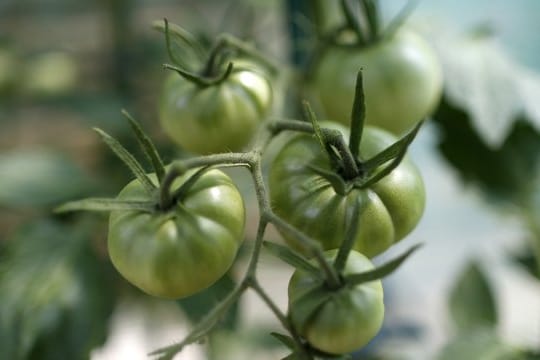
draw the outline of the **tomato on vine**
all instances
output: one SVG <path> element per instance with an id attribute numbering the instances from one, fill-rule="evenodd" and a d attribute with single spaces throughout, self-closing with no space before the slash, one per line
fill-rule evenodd
<path id="1" fill-rule="evenodd" d="M 164 84 L 159 104 L 159 116 L 162 127 L 168 136 L 183 148 L 195 153 L 206 154 L 231 151 L 239 151 L 249 143 L 262 120 L 266 118 L 272 105 L 272 87 L 266 74 L 254 64 L 242 63 L 234 61 L 232 70 L 226 79 L 218 83 L 206 86 L 197 84 L 176 73 L 169 74 Z"/>
<path id="2" fill-rule="evenodd" d="M 364 86 L 366 106 L 366 123 L 383 128 L 399 136 L 412 129 L 415 125 L 433 112 L 438 104 L 442 91 L 442 70 L 438 58 L 427 42 L 414 32 L 400 27 L 396 25 L 384 32 L 378 28 L 378 15 L 375 8 L 374 12 L 366 16 L 372 27 L 371 32 L 366 34 L 364 29 L 358 26 L 354 17 L 348 14 L 348 25 L 324 46 L 314 70 L 312 86 L 315 97 L 320 103 L 326 116 L 330 119 L 345 124 L 350 123 L 350 105 L 353 99 L 355 79 L 352 75 L 362 68 L 364 74 Z"/>
<path id="3" fill-rule="evenodd" d="M 331 161 L 327 153 L 316 138 L 310 134 L 296 134 L 283 146 L 271 165 L 269 177 L 270 194 L 274 211 L 321 244 L 325 250 L 339 247 L 345 235 L 345 220 L 355 203 L 359 201 L 362 207 L 354 249 L 369 257 L 378 255 L 403 238 L 416 227 L 423 213 L 425 202 L 425 193 L 424 184 L 418 169 L 407 156 L 385 176 L 374 182 L 367 180 L 368 174 L 358 175 L 348 179 L 336 163 Z M 372 159 L 397 141 L 393 135 L 381 129 L 367 126 L 363 130 L 362 140 L 357 150 L 362 161 Z M 324 127 L 338 129 L 343 136 L 349 136 L 349 130 L 337 124 L 322 123 Z M 295 239 L 283 231 L 282 236 L 294 248 L 301 250 Z M 375 173 L 380 172 L 382 168 L 372 169 Z"/>
<path id="4" fill-rule="evenodd" d="M 366 345 L 379 331 L 383 323 L 384 315 L 383 288 L 380 279 L 356 285 L 343 284 L 339 289 L 329 289 L 315 274 L 300 270 L 296 270 L 290 279 L 288 287 L 289 313 L 295 327 L 303 338 L 314 348 L 325 353 L 337 355 L 349 353 Z M 343 276 L 369 271 L 375 269 L 370 260 L 359 252 L 351 251 L 342 272 Z M 334 260 L 338 250 L 325 251 L 326 260 Z M 315 296 L 323 299 L 313 309 L 309 304 Z"/>
<path id="5" fill-rule="evenodd" d="M 109 222 L 108 245 L 109 255 L 114 266 L 127 280 L 148 294 L 171 299 L 187 297 L 206 288 L 218 280 L 231 267 L 243 238 L 245 215 L 243 199 L 231 179 L 224 173 L 218 170 L 210 170 L 201 175 L 169 209 L 158 209 L 152 212 L 136 210 L 115 210 L 111 212 Z M 152 201 L 139 181 L 134 179 L 119 194 L 117 200 Z M 177 190 L 194 174 L 193 170 L 174 180 L 171 191 Z M 152 181 L 157 181 L 155 176 L 151 176 Z"/>
<path id="6" fill-rule="evenodd" d="M 159 103 L 159 120 L 166 134 L 181 147 L 194 153 L 207 154 L 239 151 L 248 145 L 259 125 L 269 114 L 273 105 L 272 70 L 262 64 L 260 58 L 254 58 L 255 50 L 228 35 L 220 38 L 208 54 L 204 49 L 191 55 L 199 59 L 198 64 L 192 64 L 175 57 L 170 49 L 170 58 L 176 64 L 165 66 L 175 71 L 169 75 L 163 85 Z M 195 72 L 190 72 L 188 68 L 199 67 L 202 60 L 206 59 L 203 67 Z M 181 28 L 173 27 L 175 34 L 182 31 L 184 43 L 186 36 Z M 169 25 L 165 23 L 166 36 L 169 40 Z M 190 40 L 188 50 L 194 47 L 195 40 Z M 170 40 L 166 41 L 170 48 Z"/>
<path id="7" fill-rule="evenodd" d="M 151 159 L 155 173 L 147 174 L 133 156 L 116 140 L 102 131 L 98 131 L 108 145 L 132 171 L 136 178 L 125 186 L 115 199 L 88 199 L 65 204 L 58 211 L 84 210 L 109 211 L 108 250 L 113 265 L 124 278 L 144 292 L 154 296 L 172 299 L 187 297 L 208 287 L 221 278 L 232 265 L 243 239 L 245 223 L 245 209 L 242 196 L 233 181 L 222 171 L 206 167 L 193 167 L 184 171 L 176 172 L 165 166 L 151 141 L 129 115 L 125 112 L 147 157 Z"/>

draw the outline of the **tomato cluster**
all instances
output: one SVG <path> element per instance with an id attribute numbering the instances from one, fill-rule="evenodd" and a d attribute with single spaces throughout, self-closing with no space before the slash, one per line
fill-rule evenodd
<path id="1" fill-rule="evenodd" d="M 292 320 L 287 329 L 300 343 L 298 351 L 327 356 L 345 354 L 366 345 L 381 328 L 384 316 L 383 291 L 380 278 L 394 269 L 394 265 L 375 269 L 370 259 L 380 254 L 406 236 L 416 227 L 424 211 L 425 199 L 424 185 L 418 169 L 404 153 L 418 129 L 417 124 L 434 109 L 441 90 L 441 76 L 437 61 L 424 42 L 410 32 L 400 31 L 360 49 L 335 44 L 325 49 L 318 61 L 312 84 L 326 114 L 332 121 L 318 123 L 310 114 L 311 124 L 300 121 L 265 121 L 273 108 L 274 84 L 268 68 L 249 55 L 252 50 L 234 41 L 219 43 L 211 50 L 207 61 L 196 74 L 174 65 L 164 84 L 159 104 L 159 116 L 164 132 L 185 150 L 204 155 L 165 167 L 148 138 L 131 122 L 139 139 L 156 172 L 148 175 L 126 151 L 107 137 L 107 142 L 132 170 L 137 178 L 128 184 L 110 204 L 96 203 L 85 208 L 110 210 L 108 248 L 112 263 L 127 280 L 146 293 L 159 297 L 175 299 L 192 295 L 212 285 L 231 268 L 244 236 L 245 218 L 244 200 L 233 181 L 215 166 L 239 165 L 251 169 L 263 218 L 251 260 L 256 263 L 266 224 L 273 222 L 289 246 L 281 251 L 281 257 L 297 267 L 288 287 L 289 306 L 287 319 Z M 262 152 L 277 133 L 292 130 L 269 166 L 268 193 L 262 172 Z M 238 289 L 243 290 L 251 286 L 258 292 L 263 292 L 254 281 L 256 267 L 252 264 Z M 261 132 L 261 143 L 242 153 L 257 131 Z M 363 67 L 364 83 L 355 83 L 356 73 Z"/>

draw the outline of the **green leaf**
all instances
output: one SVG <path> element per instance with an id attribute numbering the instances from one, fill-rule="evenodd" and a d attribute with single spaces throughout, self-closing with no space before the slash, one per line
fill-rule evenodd
<path id="1" fill-rule="evenodd" d="M 152 182 L 140 164 L 118 141 L 100 129 L 96 128 L 95 127 L 95 131 L 99 133 L 99 134 L 105 142 L 111 149 L 124 163 L 132 172 L 148 193 L 148 194 L 152 194 L 157 189 L 156 185 Z"/>
<path id="2" fill-rule="evenodd" d="M 441 351 L 436 358 L 436 360 L 524 360 L 524 359 L 518 350 L 502 342 L 498 337 L 493 330 L 487 329 L 477 329 L 476 331 L 468 332 L 460 334 L 457 338 L 451 340 Z"/>
<path id="3" fill-rule="evenodd" d="M 96 189 L 96 183 L 67 157 L 54 151 L 33 149 L 29 150 L 8 152 L 0 155 L 0 206 L 12 207 L 45 206 L 54 205 L 64 201 L 83 196 L 90 193 Z"/>
<path id="4" fill-rule="evenodd" d="M 266 241 L 262 243 L 266 249 L 275 256 L 292 266 L 296 268 L 310 273 L 319 275 L 321 273 L 320 269 L 311 263 L 304 257 L 299 253 L 296 252 L 285 246 L 271 242 Z"/>
<path id="5" fill-rule="evenodd" d="M 492 149 L 498 149 L 510 133 L 516 120 L 524 119 L 536 130 L 540 132 L 540 75 L 520 65 L 510 57 L 494 37 L 472 32 L 464 36 L 450 36 L 431 27 L 428 34 L 439 53 L 443 66 L 445 82 L 444 95 L 448 102 L 465 113 L 471 120 L 472 127 L 482 142 Z"/>
<path id="6" fill-rule="evenodd" d="M 445 98 L 434 117 L 441 129 L 438 148 L 449 163 L 458 170 L 463 181 L 477 185 L 490 199 L 514 202 L 522 200 L 524 190 L 529 189 L 538 180 L 540 159 L 540 132 L 536 131 L 527 121 L 521 120 L 514 123 L 509 135 L 498 149 L 493 149 L 484 143 L 479 134 L 474 131 L 471 126 L 471 119 L 461 110 L 451 105 Z"/>
<path id="7" fill-rule="evenodd" d="M 91 237 L 95 231 L 95 222 L 80 222 L 73 225 L 68 225 L 49 220 L 41 220 L 37 222 L 25 224 L 7 241 L 0 260 L 0 359 L 36 359 L 45 360 L 68 359 L 88 359 L 92 349 L 102 344 L 105 340 L 108 329 L 108 320 L 114 307 L 113 287 L 111 281 L 113 271 L 109 264 L 98 257 L 91 245 Z"/>
<path id="8" fill-rule="evenodd" d="M 489 282 L 479 265 L 475 262 L 470 262 L 464 269 L 458 278 L 450 293 L 449 300 L 450 313 L 455 324 L 459 331 L 464 331 L 481 328 L 494 328 L 497 324 L 497 313 L 495 301 Z"/>
<path id="9" fill-rule="evenodd" d="M 534 277 L 538 280 L 540 280 L 540 273 L 539 275 L 536 259 L 532 250 L 529 245 L 525 249 L 518 253 L 510 255 L 510 257 L 514 262 L 518 264 L 530 275 Z"/>
<path id="10" fill-rule="evenodd" d="M 423 245 L 417 244 L 401 255 L 372 270 L 366 272 L 349 275 L 345 277 L 347 283 L 353 285 L 357 285 L 371 281 L 377 280 L 387 276 L 393 272 L 410 256 Z"/>

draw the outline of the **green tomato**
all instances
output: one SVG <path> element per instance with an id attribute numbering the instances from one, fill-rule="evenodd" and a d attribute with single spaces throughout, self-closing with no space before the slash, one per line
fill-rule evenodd
<path id="1" fill-rule="evenodd" d="M 195 153 L 207 154 L 241 150 L 250 142 L 258 126 L 271 110 L 273 99 L 272 88 L 267 75 L 264 71 L 243 60 L 235 62 L 234 70 L 227 79 L 219 84 L 203 87 L 185 79 L 176 73 L 171 73 L 165 81 L 159 105 L 159 117 L 164 130 L 172 140 L 185 149 Z"/>
<path id="2" fill-rule="evenodd" d="M 356 73 L 363 68 L 363 85 L 365 94 L 366 114 L 366 122 L 385 129 L 397 135 L 402 135 L 434 111 L 439 102 L 442 90 L 442 72 L 440 64 L 434 52 L 425 41 L 413 32 L 400 30 L 391 38 L 364 48 L 331 47 L 323 54 L 315 73 L 314 90 L 328 118 L 346 124 L 350 123 L 351 111 L 355 91 Z"/>
<path id="3" fill-rule="evenodd" d="M 406 156 L 391 173 L 367 188 L 353 188 L 345 194 L 337 193 L 330 180 L 313 167 L 338 174 L 330 162 L 327 154 L 314 136 L 307 134 L 297 134 L 283 146 L 272 162 L 269 177 L 269 186 L 272 205 L 275 213 L 320 243 L 324 249 L 334 249 L 339 247 L 345 237 L 346 227 L 345 222 L 358 200 L 362 205 L 354 249 L 371 258 L 381 253 L 411 232 L 417 225 L 423 213 L 425 202 L 425 193 L 424 184 L 418 169 Z M 386 131 L 366 125 L 358 153 L 362 159 L 369 159 L 396 141 L 395 137 Z M 282 236 L 294 248 L 301 251 L 296 239 L 283 231 Z M 332 125 L 333 128 L 340 128 L 343 135 L 348 139 L 348 130 L 338 125 Z"/>
<path id="4" fill-rule="evenodd" d="M 296 269 L 288 285 L 289 313 L 294 325 L 301 336 L 305 338 L 311 346 L 326 353 L 333 354 L 347 354 L 364 346 L 378 333 L 382 325 L 384 317 L 383 286 L 380 280 L 373 281 L 354 286 L 346 285 L 336 290 L 327 289 L 319 278 L 310 273 Z M 344 270 L 343 275 L 365 272 L 374 269 L 373 265 L 367 257 L 355 251 L 350 251 Z M 305 315 L 301 313 L 306 310 L 305 305 L 300 299 L 311 291 L 318 288 L 318 296 L 329 295 L 327 299 L 310 314 Z M 325 252 L 326 259 L 333 261 L 337 253 L 337 249 Z M 304 319 L 301 323 L 295 322 L 298 313 Z"/>
<path id="5" fill-rule="evenodd" d="M 202 175 L 173 207 L 165 212 L 157 210 L 152 213 L 133 210 L 117 210 L 111 212 L 109 223 L 108 246 L 110 257 L 117 270 L 130 282 L 148 294 L 159 297 L 175 299 L 189 296 L 210 286 L 226 273 L 232 264 L 243 238 L 245 222 L 245 210 L 242 196 L 230 178 L 220 170 L 210 170 Z M 151 199 L 139 181 L 134 179 L 118 194 L 118 199 L 147 201 Z M 171 187 L 172 191 L 180 187 L 194 172 L 190 171 L 176 180 Z M 152 175 L 152 180 L 156 182 L 156 177 Z"/>

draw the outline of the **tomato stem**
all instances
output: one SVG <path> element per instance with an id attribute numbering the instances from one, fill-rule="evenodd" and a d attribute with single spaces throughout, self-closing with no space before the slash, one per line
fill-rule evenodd
<path id="1" fill-rule="evenodd" d="M 330 288 L 339 288 L 341 285 L 341 280 L 338 274 L 332 265 L 326 259 L 322 248 L 319 243 L 315 241 L 305 234 L 274 213 L 269 211 L 266 215 L 270 221 L 279 229 L 284 232 L 293 235 L 299 245 L 303 250 L 305 252 L 312 256 L 319 265 L 325 276 L 326 281 Z"/>
<path id="2" fill-rule="evenodd" d="M 171 193 L 171 187 L 174 180 L 189 170 L 194 168 L 217 165 L 239 166 L 250 166 L 252 160 L 253 154 L 250 152 L 246 153 L 227 153 L 204 156 L 197 157 L 173 162 L 164 177 L 160 187 L 160 195 L 159 206 L 160 210 L 165 211 L 169 209 L 174 203 L 174 199 Z"/>
<path id="3" fill-rule="evenodd" d="M 358 231 L 358 226 L 360 215 L 360 211 L 363 205 L 363 200 L 360 197 L 356 198 L 351 212 L 349 216 L 347 217 L 345 225 L 346 227 L 346 232 L 345 237 L 339 249 L 336 257 L 334 262 L 334 266 L 337 272 L 341 274 L 344 268 L 347 261 L 348 256 L 350 252 L 354 246 L 356 238 Z"/>

